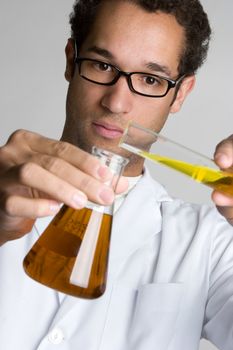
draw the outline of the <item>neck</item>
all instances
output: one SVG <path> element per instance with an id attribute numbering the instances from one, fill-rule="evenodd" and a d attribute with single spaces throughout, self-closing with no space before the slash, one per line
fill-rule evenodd
<path id="1" fill-rule="evenodd" d="M 144 159 L 141 158 L 140 160 L 137 160 L 137 163 L 132 162 L 131 160 L 125 168 L 124 173 L 123 175 L 129 177 L 135 177 L 141 175 L 143 172 Z"/>

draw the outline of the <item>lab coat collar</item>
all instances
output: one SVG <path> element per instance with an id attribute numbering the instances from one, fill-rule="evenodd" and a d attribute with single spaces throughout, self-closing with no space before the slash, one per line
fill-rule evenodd
<path id="1" fill-rule="evenodd" d="M 158 234 L 161 230 L 162 221 L 161 210 L 161 202 L 168 201 L 172 201 L 172 199 L 167 193 L 163 186 L 154 180 L 152 178 L 148 170 L 145 167 L 143 175 L 134 188 L 129 192 L 120 208 L 113 217 L 113 223 L 111 241 L 109 264 L 109 275 L 116 274 L 120 263 L 148 240 L 154 235 Z"/>

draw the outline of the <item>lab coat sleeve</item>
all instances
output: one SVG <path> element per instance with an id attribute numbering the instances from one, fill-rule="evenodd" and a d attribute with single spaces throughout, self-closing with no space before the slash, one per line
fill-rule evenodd
<path id="1" fill-rule="evenodd" d="M 233 227 L 231 226 L 223 219 L 215 223 L 213 227 L 213 236 L 210 258 L 209 288 L 202 336 L 210 341 L 214 344 L 221 350 L 233 350 Z"/>

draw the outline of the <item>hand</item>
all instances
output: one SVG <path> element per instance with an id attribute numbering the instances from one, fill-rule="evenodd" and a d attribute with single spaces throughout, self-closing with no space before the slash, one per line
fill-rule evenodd
<path id="1" fill-rule="evenodd" d="M 214 159 L 217 165 L 223 170 L 225 170 L 233 173 L 233 135 L 231 135 L 231 136 L 221 142 L 217 145 L 216 150 L 214 155 Z M 233 224 L 233 196 L 226 196 L 219 192 L 215 191 L 212 194 L 212 198 L 216 205 L 219 211 L 228 221 L 232 226 Z"/>
<path id="2" fill-rule="evenodd" d="M 68 143 L 60 141 L 56 141 L 28 131 L 20 130 L 11 135 L 6 145 L 0 148 L 0 245 L 9 240 L 18 238 L 30 231 L 36 218 L 55 214 L 59 209 L 62 202 L 73 208 L 79 209 L 85 206 L 87 198 L 100 204 L 107 205 L 112 203 L 114 199 L 114 195 L 113 190 L 103 183 L 112 178 L 112 172 L 105 166 L 100 164 L 99 160 L 93 156 Z M 117 193 L 124 192 L 127 188 L 127 181 L 122 178 L 117 187 Z"/>

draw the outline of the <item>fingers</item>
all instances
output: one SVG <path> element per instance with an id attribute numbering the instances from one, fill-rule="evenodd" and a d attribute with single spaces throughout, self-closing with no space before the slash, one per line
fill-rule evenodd
<path id="1" fill-rule="evenodd" d="M 217 191 L 213 191 L 212 195 L 212 199 L 218 207 L 219 206 L 224 206 L 222 207 L 228 206 L 232 206 L 233 208 L 233 197 L 225 195 Z"/>
<path id="2" fill-rule="evenodd" d="M 10 217 L 15 218 L 28 218 L 35 219 L 39 217 L 49 216 L 55 214 L 59 211 L 60 207 L 59 203 L 52 200 L 40 199 L 41 198 L 36 199 L 32 199 L 19 196 L 12 195 L 5 198 L 1 198 L 1 204 L 0 202 L 1 207 L 4 207 L 4 213 Z"/>
<path id="3" fill-rule="evenodd" d="M 67 164 L 62 160 L 57 160 L 56 168 L 59 164 L 61 165 L 60 169 L 55 169 L 48 166 L 48 170 L 33 162 L 24 164 L 10 169 L 0 181 L 1 187 L 5 187 L 5 191 L 7 194 L 7 187 L 12 188 L 13 185 L 20 185 L 28 187 L 38 191 L 41 193 L 45 193 L 51 198 L 59 202 L 63 202 L 68 205 L 76 209 L 79 209 L 85 206 L 87 199 L 104 205 L 111 204 L 114 198 L 113 190 L 103 183 L 101 183 L 77 169 L 67 163 Z"/>
<path id="4" fill-rule="evenodd" d="M 217 208 L 221 215 L 223 215 L 228 222 L 233 226 L 233 211 L 232 207 L 217 207 Z"/>
<path id="5" fill-rule="evenodd" d="M 112 172 L 107 166 L 103 165 L 97 158 L 66 142 L 56 141 L 31 132 L 20 130 L 11 135 L 6 145 L 0 148 L 0 245 L 8 240 L 17 238 L 29 232 L 36 218 L 55 214 L 60 208 L 62 202 L 75 209 L 79 209 L 84 207 L 88 199 L 93 202 L 103 205 L 110 205 L 114 199 L 114 194 L 113 189 L 106 185 L 112 178 Z M 127 180 L 119 180 L 117 190 L 118 194 L 127 188 Z"/>
<path id="6" fill-rule="evenodd" d="M 54 140 L 40 135 L 36 133 L 30 132 L 23 130 L 18 130 L 10 137 L 7 143 L 8 150 L 13 150 L 16 157 L 16 165 L 18 161 L 25 162 L 25 157 L 27 156 L 30 162 L 32 155 L 34 159 L 38 156 L 44 155 L 44 159 L 40 158 L 43 162 L 42 166 L 47 163 L 46 169 L 49 170 L 49 164 L 50 162 L 52 167 L 55 159 L 63 159 L 68 163 L 99 180 L 104 181 L 111 179 L 112 175 L 107 166 L 101 164 L 97 158 L 73 145 L 66 142 Z M 20 151 L 17 155 L 17 150 L 20 144 Z M 23 153 L 23 159 L 21 158 Z"/>
<path id="7" fill-rule="evenodd" d="M 128 181 L 125 177 L 121 177 L 118 179 L 118 176 L 114 176 L 112 183 L 112 179 L 113 175 L 111 171 L 107 166 L 100 164 L 99 160 L 85 152 L 79 150 L 82 155 L 84 154 L 85 158 L 80 166 L 82 169 L 82 171 L 76 167 L 70 164 L 66 161 L 60 158 L 57 158 L 45 155 L 37 156 L 31 159 L 32 161 L 41 165 L 50 172 L 58 176 L 76 187 L 81 189 L 87 196 L 91 201 L 99 202 L 101 204 L 111 204 L 114 198 L 112 190 L 103 184 L 98 183 L 100 182 L 107 183 L 111 180 L 113 189 L 115 189 L 115 193 L 121 193 L 127 190 L 128 186 Z M 94 167 L 90 170 L 88 170 L 89 164 L 92 164 Z M 87 176 L 87 171 L 92 172 L 92 176 Z M 77 152 L 76 147 L 71 145 L 71 148 L 75 147 L 74 151 Z M 87 166 L 83 163 L 87 160 Z M 96 165 L 96 171 L 92 171 Z M 96 181 L 92 178 L 95 177 L 98 181 Z M 117 187 L 116 185 L 117 179 L 118 180 Z"/>
<path id="8" fill-rule="evenodd" d="M 217 208 L 221 215 L 225 217 L 228 222 L 232 225 L 233 225 L 233 197 L 227 196 L 219 192 L 215 191 L 212 194 L 212 199 L 215 203 Z"/>
<path id="9" fill-rule="evenodd" d="M 232 171 L 233 169 L 233 134 L 226 139 L 221 142 L 217 145 L 216 150 L 214 155 L 214 159 L 217 165 L 222 169 L 228 169 L 232 167 Z"/>
<path id="10" fill-rule="evenodd" d="M 214 155 L 214 159 L 216 163 L 221 169 L 226 171 L 230 173 L 232 172 L 232 177 L 233 175 L 233 135 L 231 135 L 217 145 L 216 150 Z M 213 191 L 212 195 L 212 199 L 216 205 L 218 210 L 220 214 L 224 216 L 229 223 L 233 225 L 233 196 L 227 196 L 217 191 Z"/>
<path id="11" fill-rule="evenodd" d="M 41 192 L 45 192 L 49 197 L 54 199 L 59 202 L 64 202 L 69 205 L 75 208 L 83 207 L 86 203 L 87 199 L 86 195 L 66 181 L 55 175 L 38 165 L 34 163 L 27 163 L 20 166 L 16 167 L 12 169 L 7 173 L 8 177 L 8 184 L 9 182 L 10 178 L 12 182 L 16 181 L 16 183 L 31 188 L 35 189 Z"/>
<path id="12" fill-rule="evenodd" d="M 34 133 L 23 130 L 19 130 L 10 137 L 4 152 L 8 154 L 13 154 L 11 157 L 11 165 L 15 164 L 31 162 L 36 163 L 48 171 L 54 174 L 78 188 L 88 196 L 90 200 L 94 200 L 98 203 L 108 205 L 110 201 L 112 202 L 114 197 L 112 191 L 106 188 L 106 185 L 100 184 L 99 182 L 106 182 L 112 178 L 112 171 L 106 166 L 101 164 L 99 160 L 92 155 L 66 142 L 63 142 L 50 139 Z M 17 152 L 18 148 L 20 150 L 18 155 Z M 48 188 L 44 188 L 45 193 Z M 94 181 L 95 178 L 98 182 Z"/>
<path id="13" fill-rule="evenodd" d="M 121 176 L 123 177 L 120 177 L 117 183 L 117 186 L 116 183 L 117 179 L 114 179 L 113 182 L 113 188 L 115 189 L 115 193 L 118 194 L 124 193 L 128 188 L 129 184 L 128 180 L 126 179 L 128 178 Z"/>
<path id="14" fill-rule="evenodd" d="M 98 160 L 93 157 L 91 157 L 95 164 L 98 163 L 97 166 L 100 170 L 96 175 L 97 179 L 93 178 L 93 176 L 89 175 L 85 172 L 74 166 L 62 159 L 49 156 L 43 155 L 31 160 L 39 165 L 42 165 L 44 169 L 48 170 L 48 172 L 53 174 L 57 176 L 70 184 L 75 187 L 80 189 L 85 194 L 86 200 L 88 196 L 88 198 L 93 201 L 99 201 L 103 204 L 103 200 L 101 192 L 108 190 L 107 186 L 103 183 L 106 179 L 106 173 L 105 168 L 108 172 L 107 179 L 110 173 L 111 177 L 112 177 L 111 171 L 105 166 L 101 166 Z M 111 198 L 106 201 L 113 200 L 113 194 L 111 190 Z M 102 183 L 98 182 L 99 179 Z"/>
<path id="15" fill-rule="evenodd" d="M 220 214 L 225 217 L 226 220 L 232 225 L 233 225 L 233 207 L 225 207 L 217 206 L 217 208 Z"/>
<path id="16" fill-rule="evenodd" d="M 64 203 L 73 208 L 79 209 L 85 206 L 88 198 L 91 201 L 104 205 L 110 205 L 114 199 L 114 194 L 113 189 L 106 185 L 112 177 L 112 173 L 110 169 L 93 156 L 66 142 L 57 141 L 47 138 L 35 133 L 23 130 L 19 130 L 12 134 L 4 147 L 0 148 L 0 189 L 1 193 L 0 206 L 0 211 L 7 214 L 8 216 L 37 217 L 54 214 L 58 209 L 60 203 Z M 125 191 L 127 187 L 127 180 L 123 179 L 119 181 L 117 188 L 117 194 Z"/>

